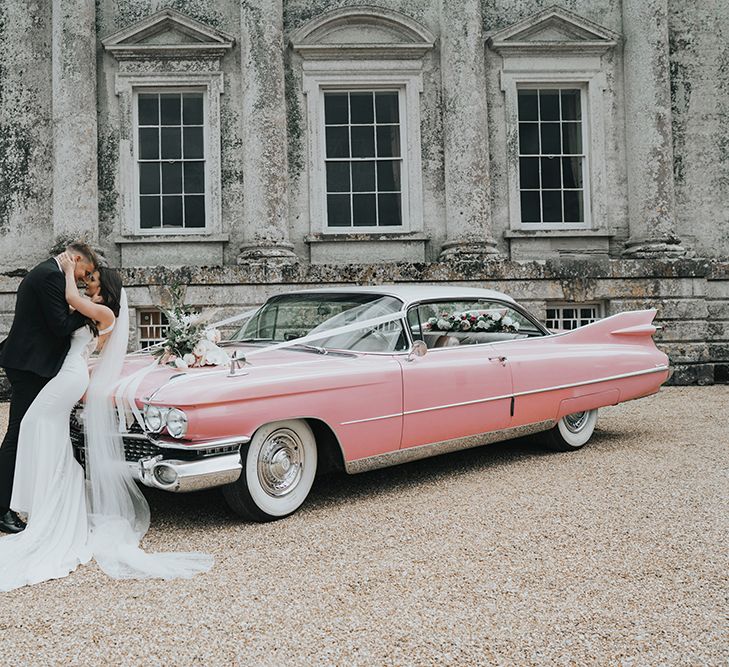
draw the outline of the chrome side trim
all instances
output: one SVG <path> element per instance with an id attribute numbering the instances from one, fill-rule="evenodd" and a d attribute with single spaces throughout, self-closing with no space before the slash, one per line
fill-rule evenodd
<path id="1" fill-rule="evenodd" d="M 515 397 L 545 392 L 595 384 L 603 382 L 621 379 L 660 372 L 665 372 L 669 370 L 669 366 L 660 366 L 654 368 L 611 376 L 603 378 L 561 385 L 552 386 L 552 387 L 536 389 L 514 393 Z"/>
<path id="2" fill-rule="evenodd" d="M 408 415 L 432 411 L 437 410 L 476 404 L 511 398 L 513 394 L 507 394 L 481 399 L 474 399 L 474 400 L 457 403 L 419 409 L 404 412 L 403 415 Z"/>
<path id="3" fill-rule="evenodd" d="M 556 424 L 556 420 L 547 420 L 537 423 L 469 436 L 402 449 L 378 455 L 345 462 L 345 469 L 347 473 L 354 474 L 409 462 L 442 454 L 529 435 L 548 430 Z"/>
<path id="4" fill-rule="evenodd" d="M 403 413 L 401 412 L 386 415 L 368 418 L 349 421 L 345 422 L 341 422 L 341 426 L 380 420 L 389 419 L 398 417 L 402 417 Z"/>
<path id="5" fill-rule="evenodd" d="M 341 425 L 347 425 L 391 418 L 432 411 L 482 403 L 522 396 L 582 386 L 586 386 L 603 382 L 621 379 L 660 372 L 665 372 L 670 370 L 668 366 L 659 366 L 659 367 L 591 380 L 530 390 L 469 401 L 442 405 L 408 411 L 398 414 L 392 414 L 350 421 L 341 423 Z"/>

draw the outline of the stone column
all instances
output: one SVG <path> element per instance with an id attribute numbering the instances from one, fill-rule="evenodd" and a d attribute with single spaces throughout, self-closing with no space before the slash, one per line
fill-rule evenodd
<path id="1" fill-rule="evenodd" d="M 241 50 L 243 89 L 242 118 L 244 142 L 243 155 L 244 200 L 243 207 L 243 228 L 247 242 L 241 247 L 238 264 L 255 260 L 294 263 L 298 261 L 289 240 L 288 197 L 287 125 L 284 76 L 283 0 L 243 0 L 241 4 Z"/>
<path id="2" fill-rule="evenodd" d="M 53 203 L 52 208 L 54 236 L 84 237 L 94 243 L 98 238 L 97 123 L 95 0 L 52 0 L 52 97 L 53 139 Z"/>
<path id="3" fill-rule="evenodd" d="M 441 0 L 441 67 L 442 71 L 446 210 L 447 239 L 443 246 L 441 259 L 464 258 L 477 258 L 496 253 L 495 242 L 491 230 L 489 154 L 485 63 L 481 5 L 480 0 L 460 0 L 456 2 Z"/>
<path id="4" fill-rule="evenodd" d="M 630 235 L 624 254 L 629 257 L 652 257 L 681 256 L 686 252 L 675 235 L 675 202 L 673 168 L 673 147 L 670 84 L 667 0 L 623 0 L 622 7 L 625 40 L 624 64 L 629 223 Z"/>

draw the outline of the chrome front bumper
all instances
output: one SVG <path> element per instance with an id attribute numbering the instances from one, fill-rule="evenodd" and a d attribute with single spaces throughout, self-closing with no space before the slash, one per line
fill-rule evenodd
<path id="1" fill-rule="evenodd" d="M 136 480 L 147 486 L 167 491 L 180 493 L 193 491 L 225 485 L 237 481 L 241 475 L 242 469 L 240 455 L 236 453 L 189 461 L 184 461 L 165 458 L 161 455 L 143 458 L 136 462 L 126 462 Z"/>

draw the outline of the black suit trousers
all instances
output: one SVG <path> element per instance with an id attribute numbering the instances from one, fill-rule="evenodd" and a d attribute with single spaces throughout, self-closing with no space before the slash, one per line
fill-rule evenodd
<path id="1" fill-rule="evenodd" d="M 34 373 L 10 368 L 6 368 L 6 373 L 12 389 L 7 432 L 0 448 L 0 513 L 5 513 L 10 506 L 12 491 L 19 433 L 21 422 L 25 414 L 43 387 L 49 382 L 50 378 L 42 377 Z"/>

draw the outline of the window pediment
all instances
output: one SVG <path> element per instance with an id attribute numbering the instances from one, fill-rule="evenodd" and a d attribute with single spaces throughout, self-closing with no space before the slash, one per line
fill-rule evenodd
<path id="1" fill-rule="evenodd" d="M 523 54 L 538 52 L 548 52 L 592 54 L 600 54 L 617 45 L 621 39 L 619 35 L 597 24 L 567 10 L 554 6 L 490 35 L 487 40 L 488 47 L 503 55 L 508 53 Z"/>
<path id="2" fill-rule="evenodd" d="M 401 59 L 420 58 L 432 48 L 436 37 L 426 28 L 416 21 L 400 13 L 379 8 L 359 7 L 349 7 L 328 12 L 304 25 L 292 35 L 291 44 L 294 50 L 306 58 L 325 60 L 349 58 L 397 58 Z"/>
<path id="3" fill-rule="evenodd" d="M 234 38 L 173 9 L 164 9 L 101 40 L 103 47 L 118 59 L 163 58 L 220 58 L 234 45 Z"/>

